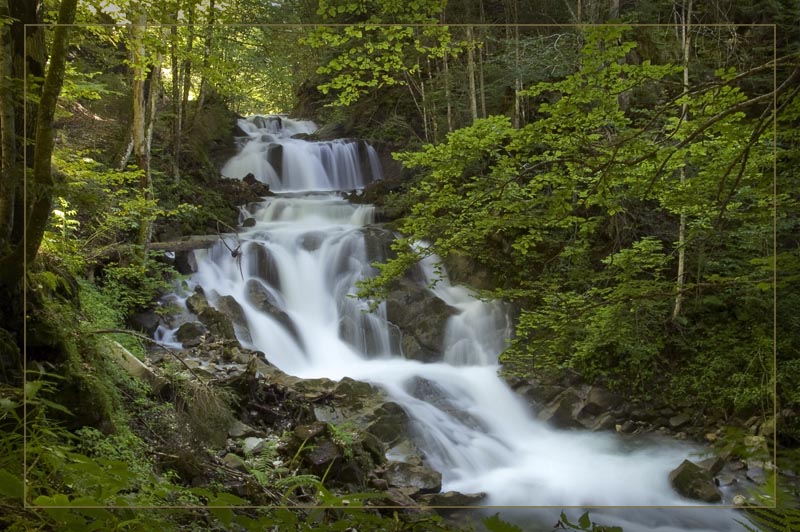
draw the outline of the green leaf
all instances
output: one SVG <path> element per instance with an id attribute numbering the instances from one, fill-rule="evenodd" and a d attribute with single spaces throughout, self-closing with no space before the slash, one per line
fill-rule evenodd
<path id="1" fill-rule="evenodd" d="M 228 508 L 219 508 L 217 509 L 211 509 L 210 512 L 215 517 L 222 523 L 225 525 L 229 525 L 233 522 L 234 514 L 232 510 Z"/>
<path id="2" fill-rule="evenodd" d="M 505 521 L 500 518 L 498 512 L 492 516 L 483 519 L 482 522 L 489 532 L 523 532 L 521 528 Z"/>
<path id="3" fill-rule="evenodd" d="M 21 478 L 3 469 L 0 469 L 0 496 L 18 499 L 22 499 L 24 495 L 24 485 Z"/>
<path id="4" fill-rule="evenodd" d="M 579 526 L 584 530 L 588 530 L 591 525 L 591 522 L 589 517 L 589 513 L 588 511 L 583 514 L 580 517 L 578 521 Z"/>

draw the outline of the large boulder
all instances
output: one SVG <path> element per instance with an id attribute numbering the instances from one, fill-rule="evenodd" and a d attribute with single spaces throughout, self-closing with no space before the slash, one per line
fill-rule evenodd
<path id="1" fill-rule="evenodd" d="M 206 326 L 199 322 L 193 321 L 184 323 L 179 327 L 175 334 L 177 340 L 182 344 L 184 348 L 190 348 L 198 346 L 204 341 L 204 336 L 207 332 Z"/>
<path id="2" fill-rule="evenodd" d="M 367 258 L 370 263 L 375 262 L 381 262 L 396 257 L 396 252 L 391 249 L 391 245 L 394 240 L 394 234 L 389 230 L 379 226 L 367 226 L 362 231 L 364 236 Z"/>
<path id="3" fill-rule="evenodd" d="M 153 336 L 161 321 L 158 315 L 153 311 L 145 311 L 134 314 L 128 318 L 128 324 L 134 329 L 143 332 L 149 336 Z"/>
<path id="4" fill-rule="evenodd" d="M 386 307 L 387 319 L 398 327 L 402 334 L 401 343 L 404 354 L 407 358 L 424 361 L 435 361 L 440 359 L 443 346 L 445 329 L 449 317 L 457 313 L 457 310 L 449 306 L 426 288 L 406 279 L 400 279 L 395 284 L 394 289 L 390 291 L 386 299 Z"/>
<path id="5" fill-rule="evenodd" d="M 175 251 L 174 267 L 181 275 L 190 275 L 197 272 L 198 268 L 197 261 L 195 255 L 194 250 L 187 250 L 183 251 Z"/>
<path id="6" fill-rule="evenodd" d="M 221 312 L 209 306 L 202 311 L 198 316 L 199 320 L 204 324 L 212 335 L 218 339 L 225 339 L 236 340 L 236 334 L 231 319 Z"/>
<path id="7" fill-rule="evenodd" d="M 622 397 L 604 388 L 597 386 L 592 386 L 587 393 L 580 414 L 584 415 L 597 416 L 617 407 L 622 403 Z"/>
<path id="8" fill-rule="evenodd" d="M 252 341 L 246 316 L 243 308 L 233 296 L 227 295 L 217 297 L 215 304 L 218 310 L 227 316 L 231 321 L 234 327 L 235 332 L 241 340 L 248 343 Z"/>
<path id="9" fill-rule="evenodd" d="M 344 377 L 331 391 L 333 400 L 326 403 L 314 404 L 314 414 L 317 420 L 337 425 L 345 423 L 350 423 L 376 437 L 383 445 L 390 446 L 402 439 L 405 433 L 409 420 L 407 414 L 398 404 L 388 400 L 382 391 L 372 385 Z"/>
<path id="10" fill-rule="evenodd" d="M 455 284 L 462 284 L 474 288 L 482 290 L 492 290 L 496 285 L 493 280 L 487 269 L 482 266 L 469 256 L 457 253 L 452 253 L 443 261 L 450 279 Z"/>
<path id="11" fill-rule="evenodd" d="M 265 281 L 273 287 L 279 290 L 281 287 L 279 272 L 277 264 L 274 258 L 265 245 L 259 243 L 255 243 L 248 246 L 246 256 L 249 262 L 248 269 L 252 274 Z"/>
<path id="12" fill-rule="evenodd" d="M 285 328 L 294 337 L 297 342 L 302 341 L 294 323 L 288 314 L 277 306 L 277 301 L 274 295 L 260 282 L 254 279 L 249 279 L 245 286 L 246 299 L 255 307 L 275 320 Z"/>
<path id="13" fill-rule="evenodd" d="M 670 483 L 677 493 L 688 498 L 711 503 L 720 501 L 722 497 L 720 492 L 716 486 L 710 472 L 698 465 L 688 460 L 684 460 L 678 467 L 669 474 L 669 479 Z"/>
<path id="14" fill-rule="evenodd" d="M 209 307 L 209 304 L 201 288 L 199 286 L 194 293 L 186 299 L 186 305 L 189 311 L 195 314 L 195 315 L 199 315 L 202 311 Z"/>
<path id="15" fill-rule="evenodd" d="M 283 164 L 283 145 L 279 144 L 272 144 L 267 147 L 266 158 L 268 163 L 272 166 L 278 177 L 278 179 L 282 181 Z"/>
<path id="16" fill-rule="evenodd" d="M 412 487 L 417 489 L 418 493 L 438 493 L 441 489 L 442 478 L 441 473 L 422 465 L 417 465 L 401 462 L 389 462 L 385 469 L 384 477 L 391 487 Z"/>
<path id="17" fill-rule="evenodd" d="M 425 505 L 437 507 L 463 507 L 479 505 L 486 498 L 487 494 L 482 492 L 478 493 L 465 494 L 457 491 L 449 491 L 444 493 L 426 494 L 418 497 L 418 501 Z"/>
<path id="18" fill-rule="evenodd" d="M 538 418 L 558 428 L 582 428 L 583 426 L 577 419 L 576 415 L 580 408 L 582 403 L 582 399 L 575 388 L 567 388 L 539 412 Z"/>

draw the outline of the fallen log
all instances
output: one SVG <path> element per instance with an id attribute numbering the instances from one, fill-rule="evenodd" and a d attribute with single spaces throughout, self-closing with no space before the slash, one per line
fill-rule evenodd
<path id="1" fill-rule="evenodd" d="M 153 251 L 187 251 L 208 248 L 218 242 L 225 237 L 236 238 L 232 235 L 221 234 L 223 235 L 204 235 L 187 237 L 183 239 L 163 242 L 151 242 L 148 248 Z"/>
<path id="2" fill-rule="evenodd" d="M 159 242 L 153 242 L 148 245 L 150 251 L 167 251 L 176 252 L 189 251 L 208 248 L 212 246 L 223 238 L 236 239 L 235 235 L 231 234 L 224 234 L 218 235 L 200 235 L 185 237 L 178 240 Z M 133 249 L 133 244 L 120 244 L 118 245 L 113 245 L 97 251 L 91 258 L 96 262 L 100 262 L 105 259 L 110 259 L 131 253 Z"/>

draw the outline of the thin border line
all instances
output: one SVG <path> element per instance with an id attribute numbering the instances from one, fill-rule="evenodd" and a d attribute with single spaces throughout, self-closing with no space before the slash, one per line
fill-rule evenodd
<path id="1" fill-rule="evenodd" d="M 772 27 L 773 32 L 773 251 L 773 414 L 775 421 L 773 431 L 773 463 L 775 470 L 773 477 L 773 506 L 699 505 L 672 505 L 638 506 L 613 505 L 597 506 L 586 505 L 464 506 L 366 506 L 323 506 L 319 505 L 267 506 L 240 505 L 233 506 L 39 506 L 28 504 L 27 459 L 27 410 L 26 391 L 23 385 L 23 507 L 29 509 L 198 509 L 206 510 L 223 509 L 389 509 L 423 509 L 448 508 L 466 510 L 492 509 L 496 508 L 509 509 L 672 509 L 777 509 L 777 292 L 777 59 L 777 24 L 703 24 L 698 27 Z M 501 27 L 550 28 L 620 27 L 673 28 L 672 24 L 611 23 L 607 24 L 485 24 L 361 24 L 373 27 Z M 23 201 L 24 207 L 23 230 L 23 384 L 27 382 L 27 322 L 25 318 L 27 306 L 27 219 L 27 143 L 23 144 Z M 25 24 L 23 32 L 24 73 L 23 88 L 23 124 L 24 138 L 28 139 L 27 108 L 27 87 L 28 71 L 27 34 L 28 28 L 82 27 L 127 27 L 134 24 L 126 23 L 102 24 L 81 23 L 71 24 Z M 354 24 L 298 23 L 268 23 L 262 24 L 228 23 L 211 25 L 215 28 L 230 27 L 280 27 L 287 28 L 348 27 Z M 148 27 L 181 27 L 196 26 L 207 27 L 209 24 L 170 24 L 154 23 L 144 25 Z"/>
<path id="2" fill-rule="evenodd" d="M 28 423 L 27 394 L 27 341 L 27 275 L 28 267 L 27 263 L 28 205 L 27 186 L 28 180 L 28 125 L 27 121 L 28 115 L 28 46 L 28 24 L 23 26 L 23 135 L 22 143 L 23 147 L 23 203 L 22 207 L 23 215 L 23 273 L 22 277 L 23 289 L 23 306 L 22 311 L 23 333 L 23 508 L 27 509 L 31 507 L 28 502 L 27 427 Z"/>
<path id="3" fill-rule="evenodd" d="M 773 435 L 773 484 L 774 504 L 772 508 L 777 508 L 778 500 L 778 474 L 777 449 L 778 445 L 777 432 L 778 411 L 777 386 L 777 269 L 777 144 L 778 140 L 777 133 L 777 98 L 777 25 L 773 25 L 773 247 L 772 251 L 773 259 L 773 361 Z"/>

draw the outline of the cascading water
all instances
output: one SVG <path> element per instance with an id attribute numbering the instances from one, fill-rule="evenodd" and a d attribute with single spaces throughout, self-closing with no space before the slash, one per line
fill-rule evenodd
<path id="1" fill-rule="evenodd" d="M 255 218 L 255 225 L 239 234 L 242 256 L 235 260 L 222 245 L 196 254 L 198 270 L 192 279 L 209 293 L 233 296 L 243 307 L 250 336 L 241 340 L 266 353 L 269 361 L 285 372 L 301 377 L 354 378 L 380 386 L 407 411 L 414 424 L 415 438 L 429 465 L 443 474 L 443 491 L 487 492 L 486 505 L 599 506 L 675 506 L 695 504 L 678 496 L 668 484 L 668 472 L 697 449 L 687 444 L 666 441 L 633 443 L 614 434 L 556 430 L 536 420 L 525 404 L 497 376 L 497 356 L 503 347 L 509 327 L 501 304 L 474 300 L 465 288 L 451 285 L 445 275 L 432 289 L 435 295 L 458 311 L 447 323 L 441 362 L 425 363 L 405 358 L 387 320 L 384 304 L 370 314 L 367 303 L 351 297 L 356 280 L 375 274 L 364 229 L 372 222 L 373 207 L 351 205 L 334 192 L 362 188 L 369 180 L 381 178 L 375 150 L 361 141 L 310 142 L 293 136 L 313 133 L 315 125 L 282 117 L 254 117 L 239 123 L 246 135 L 239 153 L 222 168 L 223 175 L 240 178 L 250 173 L 279 194 L 243 211 L 243 216 Z M 625 521 L 626 530 L 737 530 L 731 510 L 705 509 L 703 515 L 687 510 L 626 509 L 608 519 Z M 434 274 L 432 261 L 420 264 L 428 282 Z"/>

